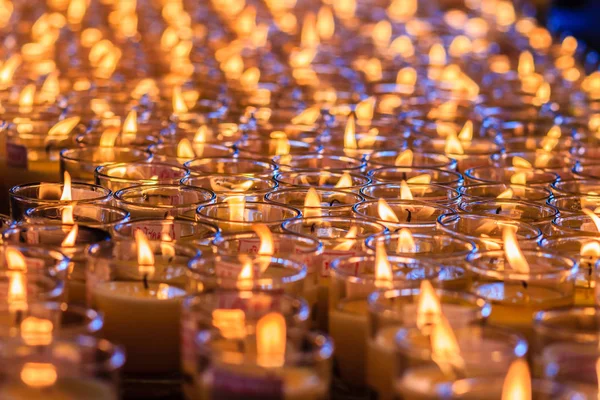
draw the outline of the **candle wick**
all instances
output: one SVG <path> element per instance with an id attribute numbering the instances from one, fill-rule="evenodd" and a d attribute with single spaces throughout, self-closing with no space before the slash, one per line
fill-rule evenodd
<path id="1" fill-rule="evenodd" d="M 316 225 L 314 224 L 312 224 L 310 229 L 312 234 L 313 233 L 314 233 L 316 229 Z"/>
<path id="2" fill-rule="evenodd" d="M 332 207 L 337 201 L 338 204 L 342 204 L 341 203 L 339 200 L 335 199 L 334 199 L 332 200 L 331 201 L 329 205 Z"/>
<path id="3" fill-rule="evenodd" d="M 148 274 L 144 274 L 143 279 L 143 284 L 145 289 L 147 290 L 149 289 L 148 278 Z"/>
<path id="4" fill-rule="evenodd" d="M 412 214 L 410 210 L 407 210 L 407 215 L 406 222 L 411 222 L 412 216 Z"/>
<path id="5" fill-rule="evenodd" d="M 523 281 L 521 282 L 524 289 L 527 289 L 528 287 L 528 285 L 526 281 Z"/>
<path id="6" fill-rule="evenodd" d="M 502 208 L 500 205 L 496 210 L 495 214 L 496 212 L 496 214 L 500 214 L 500 213 L 502 209 Z"/>
<path id="7" fill-rule="evenodd" d="M 23 314 L 22 310 L 17 310 L 15 316 L 15 320 L 17 325 L 20 326 L 23 318 Z"/>

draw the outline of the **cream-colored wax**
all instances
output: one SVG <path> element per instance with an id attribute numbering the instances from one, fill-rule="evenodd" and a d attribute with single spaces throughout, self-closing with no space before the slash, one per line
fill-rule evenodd
<path id="1" fill-rule="evenodd" d="M 59 378 L 53 386 L 44 389 L 30 387 L 20 382 L 3 384 L 0 388 L 0 398 L 3 400 L 118 400 L 117 392 L 109 385 L 96 380 L 81 378 Z"/>

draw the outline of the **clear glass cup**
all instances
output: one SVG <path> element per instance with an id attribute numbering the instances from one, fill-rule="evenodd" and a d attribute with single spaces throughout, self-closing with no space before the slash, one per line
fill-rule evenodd
<path id="1" fill-rule="evenodd" d="M 335 357 L 338 364 L 340 377 L 345 384 L 351 387 L 364 388 L 366 384 L 366 371 L 365 366 L 367 359 L 368 315 L 367 298 L 372 292 L 384 289 L 417 287 L 423 279 L 435 279 L 438 274 L 437 268 L 431 263 L 422 259 L 396 256 L 387 256 L 393 275 L 391 280 L 382 282 L 375 278 L 376 257 L 372 255 L 361 255 L 352 257 L 338 258 L 332 262 L 330 270 L 331 280 L 329 292 L 329 332 L 336 344 L 336 349 Z"/>
<path id="2" fill-rule="evenodd" d="M 571 180 L 559 180 L 555 182 L 551 185 L 551 189 L 555 196 L 568 195 L 575 195 L 596 196 L 600 191 L 600 181 L 593 179 L 575 179 Z"/>
<path id="3" fill-rule="evenodd" d="M 87 304 L 104 314 L 103 337 L 122 343 L 129 356 L 124 368 L 125 372 L 131 376 L 145 376 L 166 379 L 178 370 L 180 365 L 181 305 L 191 286 L 186 275 L 187 263 L 199 254 L 195 249 L 170 242 L 153 240 L 149 241 L 149 246 L 154 256 L 154 265 L 140 265 L 138 261 L 138 244 L 133 240 L 114 240 L 89 246 L 87 268 L 85 278 Z"/>
<path id="4" fill-rule="evenodd" d="M 466 142 L 461 142 L 463 149 L 463 153 L 446 152 L 447 138 L 424 138 L 422 139 L 416 139 L 414 143 L 415 147 L 425 152 L 432 153 L 441 153 L 457 161 L 457 171 L 464 171 L 473 168 L 489 166 L 491 164 L 490 157 L 502 151 L 502 146 L 489 139 L 476 139 Z"/>
<path id="5" fill-rule="evenodd" d="M 430 153 L 419 151 L 413 151 L 413 157 L 411 166 L 415 168 L 428 168 L 443 169 L 455 171 L 457 166 L 457 161 L 443 154 L 437 153 Z M 383 167 L 397 167 L 397 159 L 403 151 L 399 150 L 381 150 L 368 155 L 367 160 L 367 166 L 372 169 Z"/>
<path id="6" fill-rule="evenodd" d="M 27 271 L 39 273 L 43 275 L 54 277 L 63 280 L 66 278 L 70 261 L 68 257 L 63 253 L 52 248 L 47 248 L 40 246 L 21 244 L 10 244 L 6 243 L 0 247 L 0 270 L 12 270 L 14 267 L 9 264 L 6 254 L 6 249 L 13 249 L 18 251 L 25 257 Z"/>
<path id="7" fill-rule="evenodd" d="M 415 200 L 435 203 L 452 208 L 456 208 L 461 198 L 459 191 L 451 187 L 437 184 L 429 184 L 407 183 L 412 196 Z M 402 187 L 400 183 L 385 183 L 381 184 L 370 184 L 361 189 L 360 194 L 370 200 L 375 200 L 381 198 L 388 200 L 395 200 L 402 199 L 403 195 L 401 191 Z"/>
<path id="8" fill-rule="evenodd" d="M 410 229 L 413 232 L 429 233 L 435 230 L 437 218 L 445 214 L 449 216 L 456 213 L 450 208 L 437 204 L 428 202 L 413 200 L 391 200 L 386 203 L 394 214 L 395 218 L 380 213 L 381 208 L 378 201 L 374 200 L 370 200 L 354 205 L 353 210 L 357 216 L 378 222 L 384 225 L 391 231 L 395 231 L 404 228 Z"/>
<path id="9" fill-rule="evenodd" d="M 277 173 L 274 177 L 280 188 L 293 187 L 303 187 L 307 188 L 312 187 L 316 189 L 332 190 L 333 189 L 357 193 L 365 186 L 371 182 L 371 179 L 363 175 L 353 173 L 349 173 L 322 171 L 309 171 L 284 171 Z M 350 179 L 346 183 L 345 180 L 348 175 Z"/>
<path id="10" fill-rule="evenodd" d="M 497 198 L 500 194 L 505 193 L 508 189 L 512 190 L 512 194 L 511 198 L 515 200 L 520 200 L 545 203 L 550 197 L 552 193 L 549 189 L 542 187 L 536 187 L 506 183 L 496 183 L 494 184 L 478 184 L 462 186 L 457 190 L 460 192 L 462 201 L 467 202 L 480 200 L 493 199 Z"/>
<path id="11" fill-rule="evenodd" d="M 216 196 L 213 192 L 206 189 L 185 186 L 164 184 L 162 185 L 139 185 L 122 189 L 115 193 L 115 205 L 129 212 L 132 219 L 143 218 L 154 218 L 181 217 L 194 219 L 195 211 L 198 206 L 209 204 L 213 202 Z"/>
<path id="12" fill-rule="evenodd" d="M 583 214 L 579 215 L 570 215 L 563 217 L 557 217 L 552 221 L 554 232 L 559 235 L 580 235 L 594 237 L 598 236 L 598 230 L 592 219 L 588 215 Z"/>
<path id="13" fill-rule="evenodd" d="M 438 218 L 436 229 L 450 235 L 454 235 L 466 240 L 474 242 L 480 250 L 494 250 L 503 248 L 502 231 L 505 226 L 515 226 L 517 239 L 521 248 L 535 248 L 542 237 L 542 233 L 540 229 L 523 222 L 496 216 L 488 216 L 469 214 L 452 214 L 450 215 L 443 215 Z"/>
<path id="14" fill-rule="evenodd" d="M 547 187 L 559 179 L 558 174 L 540 169 L 527 169 L 515 167 L 506 167 L 502 168 L 494 167 L 476 167 L 465 171 L 465 177 L 467 184 L 492 183 L 497 183 L 512 184 L 516 174 L 523 174 L 525 181 L 528 186 L 534 186 Z"/>
<path id="15" fill-rule="evenodd" d="M 185 186 L 197 187 L 213 191 L 216 194 L 218 203 L 226 200 L 226 198 L 233 196 L 243 196 L 248 201 L 262 201 L 265 195 L 271 191 L 276 189 L 278 185 L 272 178 L 256 177 L 244 175 L 211 175 L 189 176 L 181 180 L 181 184 Z"/>
<path id="16" fill-rule="evenodd" d="M 409 328 L 415 326 L 417 313 L 417 304 L 420 298 L 420 289 L 394 289 L 372 293 L 368 299 L 369 327 L 369 334 L 367 340 L 367 385 L 376 392 L 380 399 L 393 399 L 395 395 L 393 389 L 394 373 L 396 357 L 396 335 L 401 328 Z M 453 328 L 457 328 L 474 323 L 484 323 L 491 310 L 490 304 L 479 297 L 463 292 L 436 289 L 436 294 L 439 298 L 443 313 L 448 319 Z M 436 321 L 429 321 L 430 325 Z"/>
<path id="17" fill-rule="evenodd" d="M 194 153 L 194 157 L 181 157 L 182 153 L 177 150 L 177 144 L 167 143 L 161 144 L 152 148 L 152 156 L 154 161 L 168 163 L 176 165 L 182 165 L 197 158 L 202 158 L 207 157 L 216 159 L 226 157 L 224 158 L 232 157 L 234 153 L 234 149 L 217 143 L 199 143 L 191 141 L 191 149 Z"/>
<path id="18" fill-rule="evenodd" d="M 82 147 L 84 148 L 65 149 L 60 152 L 60 171 L 62 176 L 65 172 L 69 172 L 74 182 L 85 182 L 90 183 L 94 182 L 94 176 L 95 170 L 98 166 L 107 165 L 113 163 L 125 163 L 151 161 L 153 156 L 149 151 L 126 147 Z"/>
<path id="19" fill-rule="evenodd" d="M 530 250 L 521 250 L 529 265 L 529 272 L 517 271 L 511 267 L 504 251 L 496 250 L 482 252 L 469 255 L 467 265 L 474 274 L 474 282 L 471 288 L 473 293 L 482 297 L 492 303 L 492 312 L 490 316 L 490 323 L 515 329 L 531 339 L 533 332 L 533 326 L 532 319 L 535 312 L 545 309 L 572 305 L 574 301 L 575 283 L 578 271 L 578 263 L 573 259 L 543 250 Z"/>
<path id="20" fill-rule="evenodd" d="M 266 138 L 243 138 L 234 145 L 239 155 L 243 157 L 254 157 L 257 153 L 264 157 L 270 158 L 284 154 L 299 155 L 309 154 L 317 152 L 320 147 L 302 141 L 292 140 L 286 138 L 277 138 L 270 137 Z"/>
<path id="21" fill-rule="evenodd" d="M 432 183 L 457 188 L 461 186 L 463 182 L 462 174 L 452 171 L 430 168 L 402 167 L 383 167 L 375 169 L 369 171 L 368 175 L 374 182 L 383 183 L 399 183 L 404 180 L 409 183 L 411 179 L 423 176 L 427 178 Z"/>
<path id="22" fill-rule="evenodd" d="M 363 169 L 365 165 L 364 161 L 344 155 L 315 153 L 313 154 L 280 155 L 273 158 L 273 162 L 277 165 L 280 171 L 290 171 L 309 170 L 337 172 L 362 173 Z"/>
<path id="23" fill-rule="evenodd" d="M 97 185 L 82 183 L 72 183 L 72 196 L 73 200 L 60 200 L 63 190 L 63 183 L 31 183 L 22 185 L 14 186 L 9 192 L 11 211 L 11 217 L 15 220 L 20 220 L 24 218 L 27 211 L 32 208 L 48 205 L 64 205 L 87 204 L 105 204 L 110 202 L 112 198 L 112 193 L 110 190 Z"/>
<path id="24" fill-rule="evenodd" d="M 270 192 L 265 195 L 265 201 L 280 205 L 285 205 L 293 207 L 301 211 L 304 216 L 312 217 L 313 216 L 350 216 L 352 213 L 352 207 L 361 202 L 365 199 L 360 195 L 355 193 L 338 190 L 334 190 L 314 189 L 320 200 L 319 206 L 313 205 L 304 206 L 310 189 L 308 188 L 285 188 Z"/>
<path id="25" fill-rule="evenodd" d="M 50 205 L 37 207 L 29 209 L 26 213 L 25 222 L 32 224 L 62 224 L 62 218 L 65 210 L 72 211 L 74 222 L 80 225 L 104 230 L 112 234 L 116 225 L 129 220 L 129 212 L 116 207 L 103 204 L 84 204 L 78 203 L 74 205 Z"/>
<path id="26" fill-rule="evenodd" d="M 116 225 L 114 231 L 114 236 L 116 239 L 133 238 L 136 231 L 141 230 L 149 239 L 158 240 L 172 241 L 183 244 L 191 245 L 196 241 L 208 244 L 218 237 L 220 232 L 218 227 L 210 224 L 183 218 L 163 219 L 148 218 L 127 221 Z"/>
<path id="27" fill-rule="evenodd" d="M 253 224 L 258 223 L 266 224 L 274 232 L 281 230 L 281 224 L 288 220 L 299 218 L 301 212 L 291 207 L 262 202 L 245 202 L 243 210 L 243 220 L 232 219 L 232 215 L 236 218 L 238 210 L 232 210 L 229 203 L 225 202 L 218 203 L 204 205 L 197 208 L 196 217 L 197 221 L 206 222 L 218 226 L 223 233 L 229 233 L 252 230 Z"/>
<path id="28" fill-rule="evenodd" d="M 115 192 L 121 189 L 133 186 L 142 185 L 171 184 L 177 184 L 190 173 L 184 168 L 169 164 L 152 162 L 150 163 L 141 163 L 121 163 L 99 166 L 95 172 L 95 178 L 96 184 L 107 188 Z"/>
<path id="29" fill-rule="evenodd" d="M 593 195 L 569 195 L 565 196 L 550 197 L 547 201 L 547 204 L 558 209 L 561 217 L 583 214 L 582 210 L 585 208 L 593 210 L 600 206 L 600 195 L 595 196 Z"/>
<path id="30" fill-rule="evenodd" d="M 191 171 L 191 176 L 199 175 L 203 176 L 208 174 L 213 175 L 243 175 L 255 177 L 262 177 L 267 178 L 272 177 L 278 167 L 271 161 L 266 159 L 262 159 L 238 157 L 201 157 L 185 162 L 183 165 Z"/>
<path id="31" fill-rule="evenodd" d="M 48 343 L 41 344 L 22 339 L 14 339 L 3 345 L 1 353 L 4 379 L 0 385 L 0 398 L 25 398 L 29 399 L 46 398 L 51 395 L 61 399 L 99 398 L 109 400 L 117 400 L 119 396 L 119 373 L 125 361 L 125 354 L 121 347 L 113 345 L 108 341 L 87 336 L 79 336 L 72 339 L 53 340 Z"/>

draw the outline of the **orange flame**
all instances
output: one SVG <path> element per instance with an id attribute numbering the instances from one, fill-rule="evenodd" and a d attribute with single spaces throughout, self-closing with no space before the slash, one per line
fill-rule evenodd
<path id="1" fill-rule="evenodd" d="M 286 342 L 286 322 L 284 317 L 280 313 L 272 312 L 260 318 L 256 327 L 257 353 L 257 364 L 265 368 L 274 368 L 281 367 L 285 364 Z"/>

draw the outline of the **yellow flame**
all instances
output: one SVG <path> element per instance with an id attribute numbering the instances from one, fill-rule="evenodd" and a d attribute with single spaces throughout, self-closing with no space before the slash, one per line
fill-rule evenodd
<path id="1" fill-rule="evenodd" d="M 416 14 L 418 7 L 418 0 L 393 0 L 387 9 L 387 13 L 391 19 L 397 22 L 405 22 L 409 20 Z"/>
<path id="2" fill-rule="evenodd" d="M 520 171 L 515 173 L 510 177 L 510 181 L 512 184 L 525 185 L 526 185 L 527 181 L 527 173 L 523 171 Z"/>
<path id="3" fill-rule="evenodd" d="M 529 51 L 525 51 L 520 54 L 518 62 L 518 66 L 517 68 L 519 76 L 522 77 L 533 74 L 535 71 L 535 65 L 533 55 Z"/>
<path id="4" fill-rule="evenodd" d="M 344 149 L 357 149 L 358 147 L 357 141 L 355 135 L 356 126 L 354 113 L 349 115 L 346 125 L 344 135 Z"/>
<path id="5" fill-rule="evenodd" d="M 509 188 L 501 193 L 495 198 L 500 199 L 512 199 L 514 195 L 514 192 L 512 188 Z"/>
<path id="6" fill-rule="evenodd" d="M 594 241 L 589 241 L 584 243 L 583 243 L 580 249 L 580 255 L 583 257 L 596 258 L 600 257 L 600 242 Z"/>
<path id="7" fill-rule="evenodd" d="M 30 316 L 21 321 L 20 329 L 21 337 L 26 344 L 32 346 L 49 345 L 52 341 L 52 333 L 54 326 L 51 320 Z"/>
<path id="8" fill-rule="evenodd" d="M 71 117 L 60 121 L 50 128 L 48 132 L 48 136 L 53 136 L 57 135 L 61 136 L 65 136 L 71 133 L 71 132 L 79 123 L 81 119 L 77 116 Z"/>
<path id="9" fill-rule="evenodd" d="M 515 156 L 514 158 L 513 156 L 512 163 L 513 167 L 528 169 L 532 169 L 533 167 L 531 163 L 527 160 L 519 156 Z"/>
<path id="10" fill-rule="evenodd" d="M 354 225 L 350 227 L 350 228 L 344 237 L 345 240 L 338 244 L 333 247 L 333 250 L 342 251 L 348 251 L 351 249 L 355 242 L 355 240 L 349 240 L 357 238 L 358 228 Z"/>
<path id="11" fill-rule="evenodd" d="M 62 224 L 74 224 L 74 216 L 73 214 L 74 210 L 74 206 L 72 205 L 68 205 L 64 207 L 61 218 L 62 222 Z"/>
<path id="12" fill-rule="evenodd" d="M 431 175 L 427 174 L 421 174 L 407 179 L 406 182 L 409 184 L 430 184 L 432 179 Z"/>
<path id="13" fill-rule="evenodd" d="M 511 363 L 504 381 L 502 392 L 502 400 L 532 400 L 532 393 L 531 374 L 527 362 L 522 359 L 517 359 Z"/>
<path id="14" fill-rule="evenodd" d="M 321 112 L 320 106 L 316 105 L 304 110 L 299 114 L 291 119 L 292 124 L 297 125 L 311 125 L 315 123 L 319 117 Z"/>
<path id="15" fill-rule="evenodd" d="M 257 223 L 259 224 L 253 224 L 252 229 L 258 236 L 260 240 L 260 246 L 258 254 L 263 255 L 274 255 L 274 244 L 272 234 L 269 228 L 264 224 Z"/>
<path id="16" fill-rule="evenodd" d="M 363 100 L 356 105 L 355 116 L 358 121 L 359 125 L 366 125 L 370 124 L 370 123 L 373 118 L 375 110 L 375 105 L 376 101 L 375 97 L 371 96 Z"/>
<path id="17" fill-rule="evenodd" d="M 270 134 L 271 139 L 269 143 L 273 148 L 271 152 L 275 155 L 287 155 L 290 153 L 291 147 L 290 143 L 285 132 L 281 131 L 275 131 Z"/>
<path id="18" fill-rule="evenodd" d="M 229 209 L 229 219 L 233 221 L 245 221 L 245 204 L 246 202 L 244 196 L 232 196 L 225 199 L 228 205 Z"/>
<path id="19" fill-rule="evenodd" d="M 377 58 L 374 57 L 364 62 L 360 68 L 365 75 L 368 82 L 376 82 L 382 80 L 382 68 L 381 61 Z"/>
<path id="20" fill-rule="evenodd" d="M 67 21 L 71 24 L 80 24 L 87 10 L 87 5 L 88 5 L 86 0 L 70 0 L 69 5 L 67 9 Z"/>
<path id="21" fill-rule="evenodd" d="M 248 290 L 252 288 L 253 284 L 254 276 L 254 272 L 252 263 L 251 259 L 243 255 L 244 257 L 240 256 L 240 260 L 243 261 L 243 265 L 237 277 L 236 282 L 236 287 L 240 290 Z"/>
<path id="22" fill-rule="evenodd" d="M 43 388 L 51 386 L 55 384 L 58 376 L 57 373 L 56 368 L 53 364 L 47 363 L 40 363 L 28 362 L 23 365 L 20 373 L 20 377 L 23 383 L 32 388 Z"/>
<path id="23" fill-rule="evenodd" d="M 549 82 L 545 82 L 541 84 L 536 92 L 535 97 L 535 101 L 536 105 L 542 105 L 547 103 L 550 101 L 551 93 L 551 88 Z"/>
<path id="24" fill-rule="evenodd" d="M 389 46 L 392 35 L 392 27 L 389 21 L 385 20 L 381 20 L 373 26 L 372 35 L 372 39 L 376 46 L 384 48 Z"/>
<path id="25" fill-rule="evenodd" d="M 316 18 L 314 14 L 309 12 L 305 15 L 302 27 L 300 43 L 302 48 L 314 48 L 318 46 L 320 41 L 318 32 L 317 27 L 317 22 Z"/>
<path id="26" fill-rule="evenodd" d="M 473 136 L 473 122 L 469 119 L 464 125 L 459 134 L 458 135 L 458 139 L 461 141 L 465 141 L 467 142 L 472 140 Z"/>
<path id="27" fill-rule="evenodd" d="M 207 126 L 203 125 L 201 125 L 196 132 L 194 136 L 193 141 L 195 143 L 205 143 L 207 138 L 208 130 Z"/>
<path id="28" fill-rule="evenodd" d="M 397 215 L 392 209 L 385 199 L 379 199 L 377 202 L 377 213 L 379 214 L 379 218 L 387 222 L 400 222 Z"/>
<path id="29" fill-rule="evenodd" d="M 304 215 L 306 218 L 313 217 L 322 217 L 321 202 L 321 198 L 319 194 L 315 189 L 311 187 L 308 191 L 304 201 Z"/>
<path id="30" fill-rule="evenodd" d="M 448 52 L 452 57 L 459 58 L 466 54 L 470 53 L 472 49 L 472 44 L 471 40 L 467 37 L 463 35 L 459 35 L 454 38 L 449 47 Z"/>
<path id="31" fill-rule="evenodd" d="M 147 237 L 143 232 L 144 231 L 138 229 L 134 233 L 137 249 L 137 256 L 138 266 L 140 273 L 150 275 L 154 272 L 155 259 L 154 254 Z"/>
<path id="32" fill-rule="evenodd" d="M 61 201 L 69 201 L 73 200 L 72 197 L 72 186 L 71 177 L 68 171 L 64 171 L 64 181 L 62 194 L 60 198 Z"/>
<path id="33" fill-rule="evenodd" d="M 319 10 L 317 17 L 317 28 L 320 38 L 324 40 L 328 40 L 332 38 L 335 32 L 335 22 L 334 18 L 333 13 L 330 7 L 326 6 L 322 6 Z"/>
<path id="34" fill-rule="evenodd" d="M 416 244 L 413 236 L 409 228 L 402 228 L 399 233 L 397 247 L 397 251 L 401 253 L 412 253 L 416 252 Z"/>
<path id="35" fill-rule="evenodd" d="M 582 211 L 585 214 L 590 218 L 595 226 L 597 231 L 600 232 L 600 217 L 599 217 L 592 211 L 586 208 L 583 208 Z"/>
<path id="36" fill-rule="evenodd" d="M 29 112 L 34 104 L 34 98 L 36 91 L 36 86 L 33 84 L 27 84 L 22 90 L 20 94 L 19 101 L 19 111 Z"/>
<path id="37" fill-rule="evenodd" d="M 26 260 L 23 254 L 18 250 L 8 246 L 5 250 L 5 254 L 7 265 L 9 270 L 14 270 L 27 271 L 27 265 Z"/>
<path id="38" fill-rule="evenodd" d="M 443 45 L 437 43 L 430 47 L 429 54 L 429 65 L 434 66 L 440 67 L 445 66 L 447 62 L 446 53 Z"/>
<path id="39" fill-rule="evenodd" d="M 246 336 L 245 323 L 246 323 L 244 310 L 240 309 L 215 309 L 212 313 L 212 323 L 220 332 L 223 337 L 227 339 L 241 339 Z"/>
<path id="40" fill-rule="evenodd" d="M 390 287 L 393 279 L 392 267 L 388 259 L 388 256 L 385 247 L 385 243 L 381 241 L 377 241 L 376 244 L 375 267 L 375 286 L 381 288 Z"/>
<path id="41" fill-rule="evenodd" d="M 119 135 L 119 129 L 116 127 L 108 127 L 101 135 L 99 142 L 99 146 L 102 147 L 106 147 L 110 148 L 114 147 L 117 139 Z"/>
<path id="42" fill-rule="evenodd" d="M 9 278 L 9 282 L 8 293 L 7 298 L 9 307 L 11 311 L 21 311 L 27 309 L 27 286 L 26 277 L 22 270 L 11 271 Z"/>
<path id="43" fill-rule="evenodd" d="M 138 128 L 137 123 L 137 114 L 136 110 L 131 110 L 126 117 L 125 122 L 124 120 L 122 131 L 125 133 L 137 133 Z"/>
<path id="44" fill-rule="evenodd" d="M 352 178 L 350 174 L 346 172 L 344 172 L 338 181 L 334 186 L 334 188 L 342 189 L 352 187 L 353 183 L 353 182 Z"/>
<path id="45" fill-rule="evenodd" d="M 177 146 L 177 158 L 180 159 L 191 159 L 195 158 L 196 154 L 195 153 L 191 142 L 186 138 L 182 138 L 179 142 Z"/>
<path id="46" fill-rule="evenodd" d="M 404 67 L 398 71 L 396 78 L 396 84 L 398 85 L 411 86 L 415 86 L 417 82 L 417 77 L 418 79 L 417 73 L 415 69 L 411 67 Z"/>
<path id="47" fill-rule="evenodd" d="M 464 154 L 464 150 L 462 145 L 456 134 L 453 131 L 452 133 L 448 135 L 446 141 L 444 150 L 446 154 L 455 154 L 460 155 Z"/>
<path id="48" fill-rule="evenodd" d="M 21 65 L 22 59 L 21 55 L 15 54 L 8 59 L 2 66 L 0 69 L 0 86 L 5 87 L 12 82 L 12 80 L 17 68 Z"/>
<path id="49" fill-rule="evenodd" d="M 402 180 L 400 184 L 400 198 L 403 200 L 414 200 L 411 190 L 408 184 L 405 180 Z"/>
<path id="50" fill-rule="evenodd" d="M 393 40 L 390 46 L 390 50 L 393 54 L 397 54 L 405 58 L 409 58 L 413 56 L 415 52 L 413 44 L 409 36 L 402 35 Z"/>
<path id="51" fill-rule="evenodd" d="M 444 315 L 440 314 L 439 320 L 433 327 L 430 338 L 431 344 L 432 359 L 440 368 L 445 375 L 449 377 L 456 377 L 456 370 L 462 371 L 465 367 L 465 362 L 461 355 L 460 349 L 455 335 L 448 321 Z"/>
<path id="52" fill-rule="evenodd" d="M 286 342 L 286 322 L 284 317 L 280 313 L 272 312 L 262 317 L 258 322 L 256 326 L 257 364 L 265 368 L 274 368 L 281 367 L 285 364 Z"/>
<path id="53" fill-rule="evenodd" d="M 172 104 L 173 110 L 173 114 L 178 115 L 183 114 L 188 112 L 189 110 L 187 106 L 183 97 L 182 90 L 180 86 L 176 86 L 173 90 Z"/>
<path id="54" fill-rule="evenodd" d="M 64 239 L 61 244 L 61 247 L 72 247 L 75 245 L 77 237 L 78 231 L 78 226 L 76 223 L 71 229 L 67 236 Z"/>
<path id="55" fill-rule="evenodd" d="M 420 285 L 420 288 L 417 306 L 417 311 L 416 326 L 422 331 L 427 328 L 432 324 L 437 324 L 442 313 L 442 310 L 440 300 L 429 280 L 423 280 Z"/>
<path id="56" fill-rule="evenodd" d="M 504 227 L 502 232 L 502 236 L 504 245 L 504 252 L 508 262 L 511 268 L 517 272 L 526 274 L 530 272 L 530 267 L 519 246 L 514 227 Z"/>
<path id="57" fill-rule="evenodd" d="M 397 166 L 407 167 L 411 167 L 413 163 L 414 155 L 412 150 L 408 149 L 403 151 L 399 154 L 395 160 L 394 164 Z"/>
<path id="58" fill-rule="evenodd" d="M 252 67 L 244 71 L 241 76 L 239 81 L 242 87 L 246 89 L 251 89 L 256 87 L 259 83 L 261 74 L 260 70 L 256 67 Z"/>

